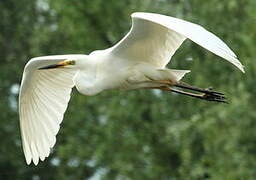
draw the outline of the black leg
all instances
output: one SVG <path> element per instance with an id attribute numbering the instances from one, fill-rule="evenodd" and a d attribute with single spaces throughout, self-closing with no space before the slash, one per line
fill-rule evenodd
<path id="1" fill-rule="evenodd" d="M 198 92 L 211 94 L 220 95 L 224 95 L 223 93 L 215 91 L 212 90 L 212 88 L 204 89 L 192 86 L 182 82 L 180 82 L 175 85 L 173 86 L 180 88 L 191 90 Z"/>
<path id="2" fill-rule="evenodd" d="M 228 103 L 223 93 L 211 90 L 213 89 L 211 88 L 203 89 L 186 84 L 182 82 L 179 82 L 174 85 L 170 85 L 167 83 L 162 83 L 166 85 L 164 85 L 159 87 L 149 87 L 146 89 L 158 89 L 166 91 L 171 91 L 175 93 L 181 94 L 196 98 L 208 101 L 211 101 L 224 103 Z M 171 88 L 173 87 L 177 87 L 179 88 L 191 90 L 200 93 L 196 93 L 184 91 L 177 89 Z"/>
<path id="3" fill-rule="evenodd" d="M 171 88 L 169 88 L 169 91 L 175 92 L 176 93 L 185 95 L 204 100 L 218 102 L 225 103 L 229 103 L 226 100 L 225 95 L 224 97 L 223 93 L 221 94 L 215 94 L 207 92 L 201 93 L 199 94 L 183 91 Z"/>

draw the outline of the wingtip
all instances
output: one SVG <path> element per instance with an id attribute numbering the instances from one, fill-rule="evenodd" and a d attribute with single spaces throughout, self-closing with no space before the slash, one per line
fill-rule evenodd
<path id="1" fill-rule="evenodd" d="M 26 164 L 29 165 L 31 164 L 31 159 L 27 159 L 26 157 Z"/>
<path id="2" fill-rule="evenodd" d="M 241 63 L 240 65 L 234 65 L 243 73 L 245 73 L 244 67 Z"/>
<path id="3" fill-rule="evenodd" d="M 39 162 L 39 157 L 33 157 L 33 162 L 35 166 L 37 166 Z"/>
<path id="4" fill-rule="evenodd" d="M 245 71 L 244 67 L 240 62 L 239 60 L 235 63 L 234 64 L 238 69 L 244 73 L 245 73 Z"/>
<path id="5" fill-rule="evenodd" d="M 244 73 L 245 73 L 244 66 L 242 64 L 242 67 L 239 69 Z"/>
<path id="6" fill-rule="evenodd" d="M 33 162 L 34 165 L 37 166 L 39 164 L 40 160 L 42 161 L 46 160 L 44 159 L 49 156 L 49 154 L 48 152 L 45 156 L 39 157 L 29 158 L 25 158 L 26 160 L 26 164 L 29 165 Z"/>

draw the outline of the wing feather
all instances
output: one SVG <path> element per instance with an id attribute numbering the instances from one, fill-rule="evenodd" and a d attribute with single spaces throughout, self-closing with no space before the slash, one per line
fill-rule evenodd
<path id="1" fill-rule="evenodd" d="M 128 34 L 120 41 L 114 46 L 110 48 L 110 52 L 114 55 L 128 60 L 139 61 L 144 61 L 152 64 L 158 67 L 164 67 L 170 60 L 172 56 L 182 43 L 187 38 L 215 54 L 225 59 L 237 67 L 243 72 L 244 72 L 243 66 L 240 62 L 235 54 L 222 40 L 212 33 L 208 31 L 201 26 L 187 21 L 163 15 L 151 13 L 146 13 L 138 12 L 132 14 L 132 20 L 133 22 L 132 27 Z"/>
<path id="2" fill-rule="evenodd" d="M 76 72 L 75 70 L 63 68 L 62 69 L 42 70 L 37 70 L 40 67 L 51 64 L 70 58 L 71 56 L 63 56 L 50 56 L 35 58 L 29 61 L 24 70 L 21 86 L 19 100 L 20 123 L 23 149 L 27 164 L 30 164 L 32 160 L 34 164 L 38 164 L 40 158 L 43 162 L 44 158 L 49 156 L 50 150 L 56 142 L 56 136 L 58 132 L 70 98 L 71 91 L 74 85 L 73 78 Z"/>

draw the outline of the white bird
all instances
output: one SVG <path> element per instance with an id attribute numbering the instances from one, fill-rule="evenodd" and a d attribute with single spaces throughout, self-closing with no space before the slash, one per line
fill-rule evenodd
<path id="1" fill-rule="evenodd" d="M 95 95 L 105 90 L 114 89 L 125 89 L 123 90 L 144 88 L 149 89 L 158 89 L 175 92 L 210 101 L 225 102 L 224 94 L 208 89 L 203 89 L 191 86 L 181 82 L 181 78 L 190 71 L 186 70 L 181 70 L 167 69 L 166 66 L 175 52 L 186 39 L 190 39 L 199 45 L 230 62 L 244 72 L 243 67 L 234 53 L 225 43 L 213 34 L 202 27 L 196 24 L 172 17 L 158 14 L 137 12 L 132 14 L 132 26 L 127 35 L 114 46 L 104 50 L 94 51 L 88 55 L 62 55 L 48 56 L 33 58 L 26 64 L 22 79 L 19 97 L 19 104 L 20 124 L 23 149 L 27 165 L 33 161 L 36 166 L 40 160 L 42 161 L 49 156 L 50 150 L 54 145 L 56 141 L 56 137 L 70 98 L 71 89 L 75 86 L 79 92 L 85 95 Z M 180 90 L 180 88 L 192 90 L 199 93 L 193 93 Z"/>

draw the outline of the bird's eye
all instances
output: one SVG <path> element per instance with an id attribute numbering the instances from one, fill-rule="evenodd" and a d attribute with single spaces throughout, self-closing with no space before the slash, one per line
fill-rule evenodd
<path id="1" fill-rule="evenodd" d="M 75 65 L 75 60 L 66 60 L 64 64 L 67 65 Z"/>

